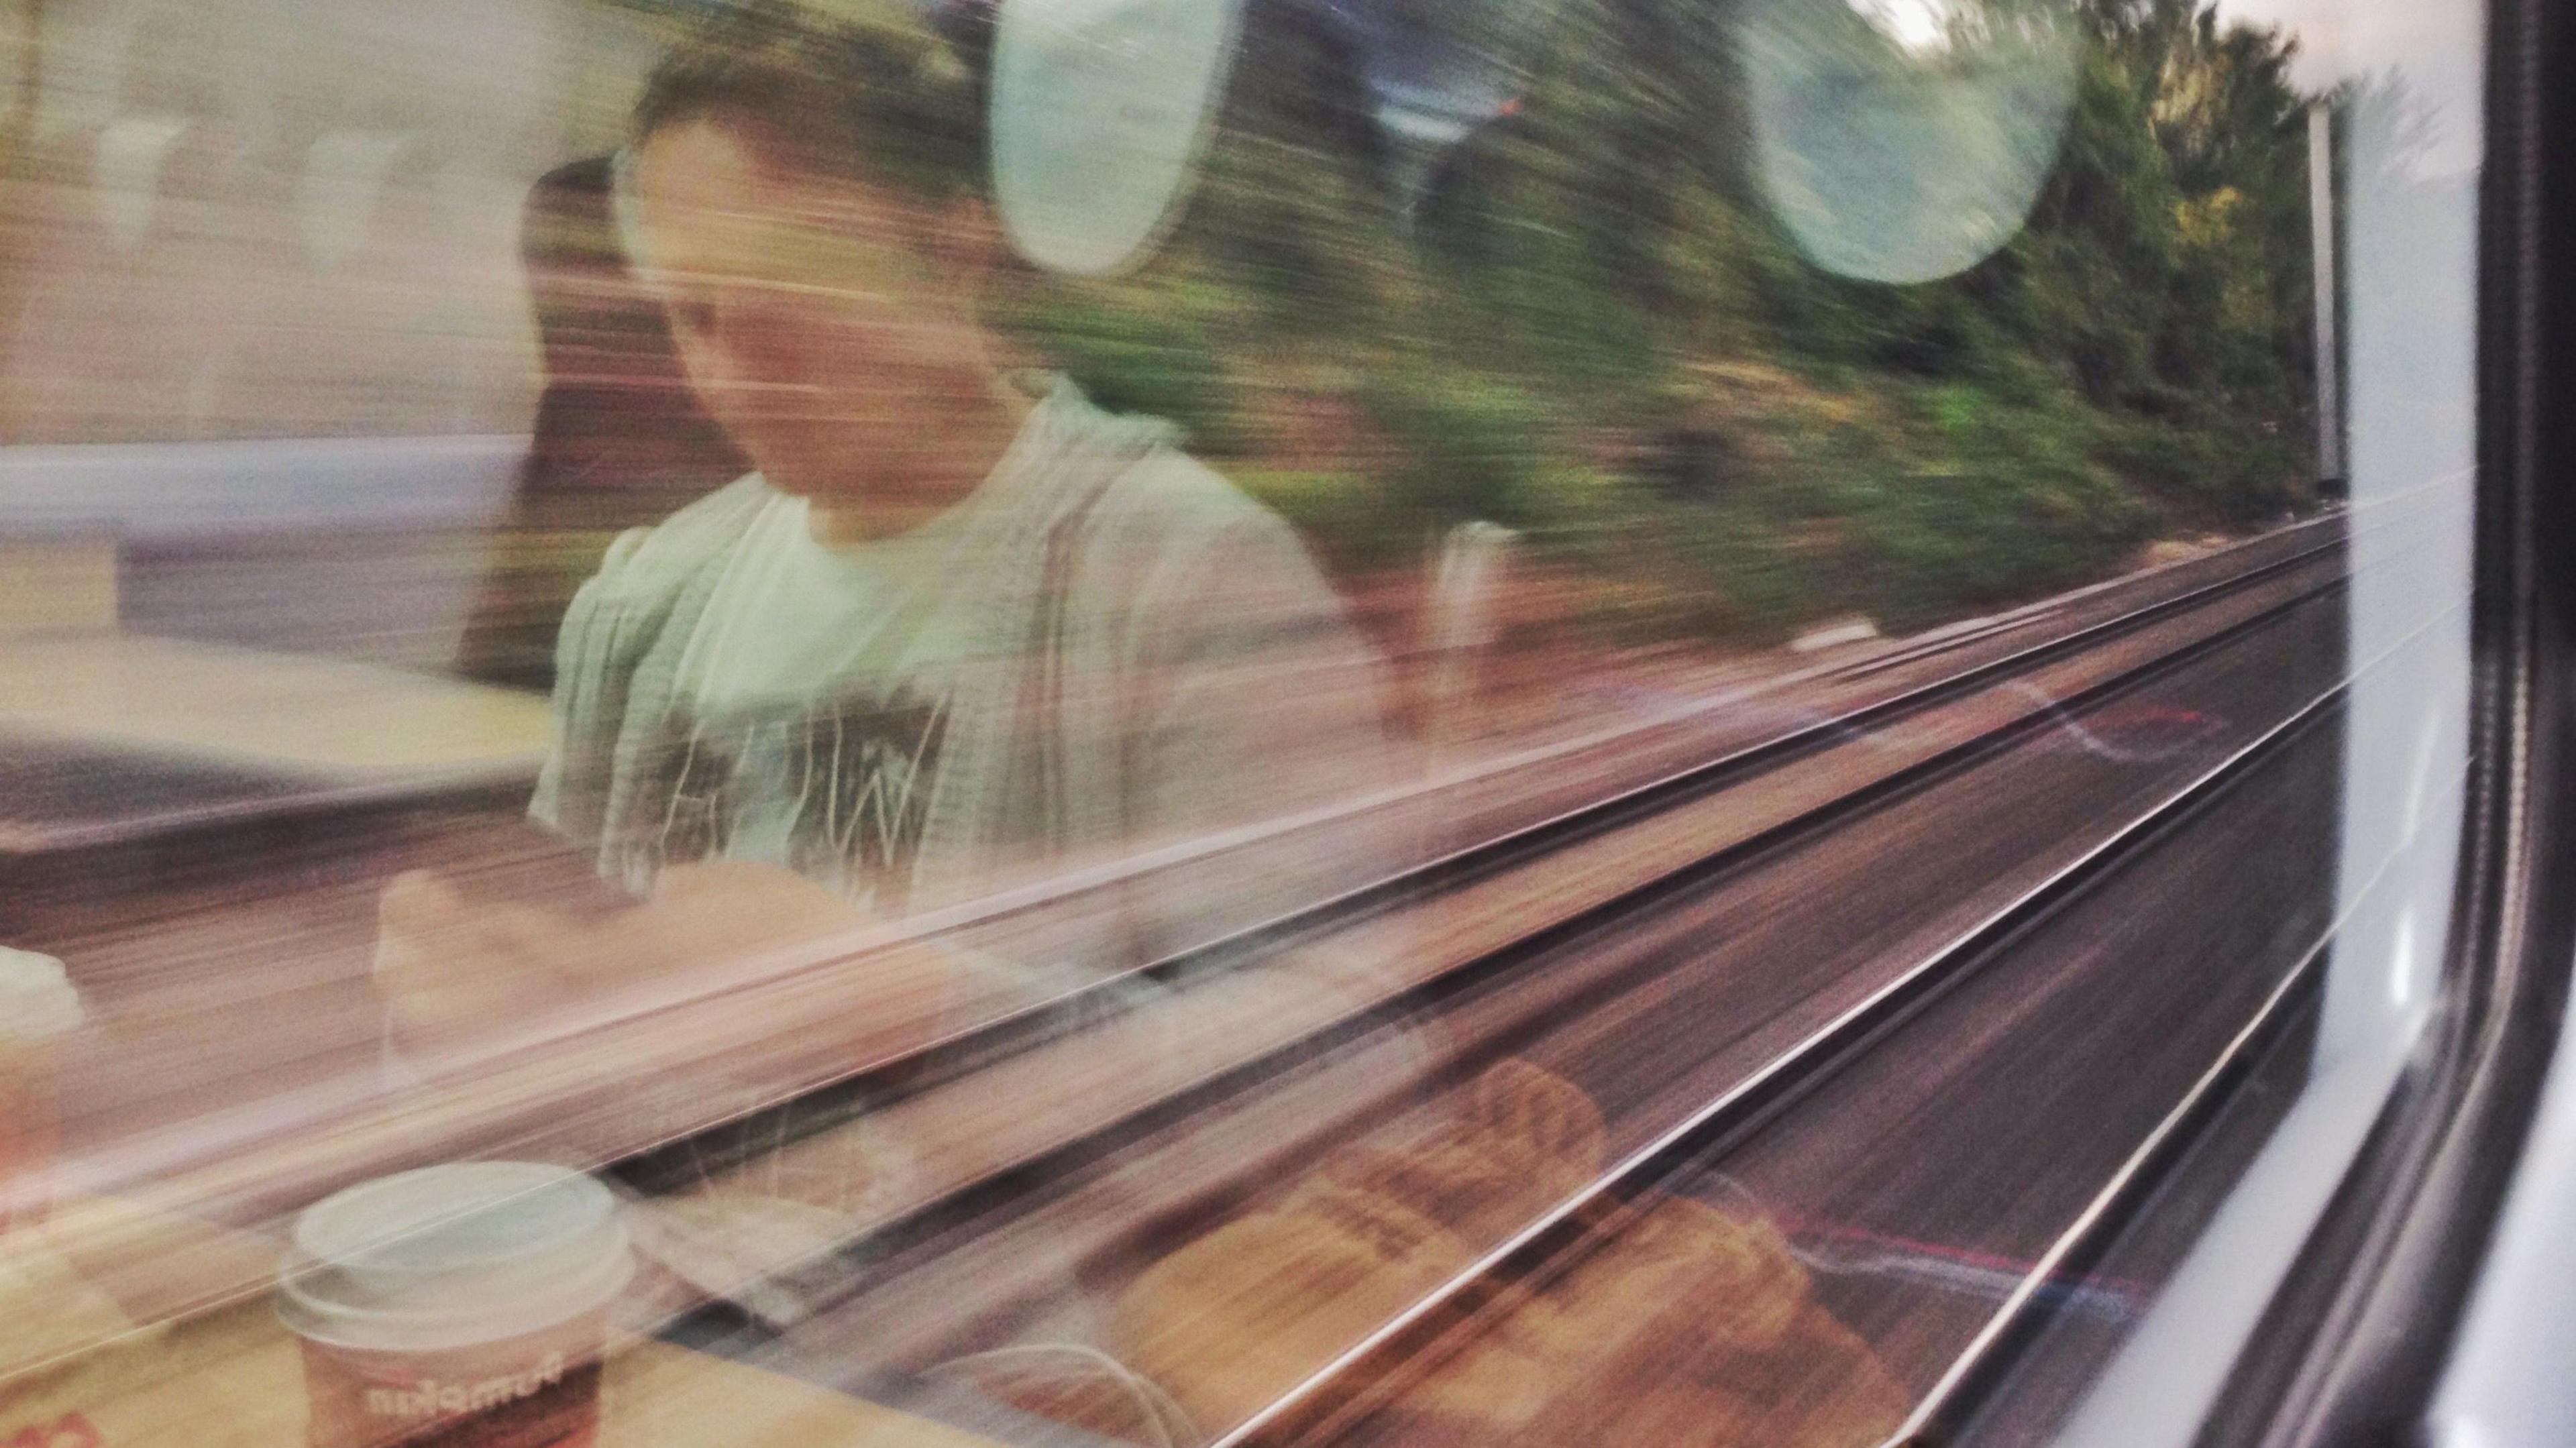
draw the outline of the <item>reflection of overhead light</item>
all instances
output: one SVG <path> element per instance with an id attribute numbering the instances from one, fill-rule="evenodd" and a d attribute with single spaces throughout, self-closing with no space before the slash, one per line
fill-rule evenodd
<path id="1" fill-rule="evenodd" d="M 1947 0 L 1848 0 L 1852 7 L 1875 27 L 1908 52 L 1923 52 L 1947 47 L 1951 8 Z"/>
<path id="2" fill-rule="evenodd" d="M 1379 107 L 1376 117 L 1381 127 L 1397 141 L 1429 147 L 1444 147 L 1456 144 L 1473 133 L 1473 120 L 1397 105 Z"/>
<path id="3" fill-rule="evenodd" d="M 1185 202 L 1232 63 L 1239 0 L 1004 0 L 997 11 L 991 86 L 990 160 L 1000 217 L 1014 246 L 1033 263 L 1076 275 L 1105 275 L 1135 264 L 1150 253 Z"/>
<path id="4" fill-rule="evenodd" d="M 1744 0 L 1733 23 L 1744 69 L 1757 181 L 1774 213 L 1814 263 L 1844 276 L 1896 284 L 1930 281 L 1976 265 L 2016 235 L 2055 159 L 2074 96 L 2082 46 L 2072 0 L 2048 0 L 2010 27 L 1960 27 L 1958 0 Z"/>
<path id="5" fill-rule="evenodd" d="M 2404 1008 L 2413 997 L 2416 944 L 2415 913 L 2410 907 L 2402 913 L 2397 922 L 2391 954 L 2391 972 L 2390 983 L 2392 1004 Z"/>

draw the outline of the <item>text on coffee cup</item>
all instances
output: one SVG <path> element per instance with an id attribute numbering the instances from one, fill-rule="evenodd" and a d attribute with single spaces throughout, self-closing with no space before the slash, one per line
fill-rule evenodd
<path id="1" fill-rule="evenodd" d="M 444 1382 L 426 1378 L 407 1385 L 369 1387 L 365 1395 L 365 1410 L 369 1415 L 407 1418 L 484 1410 L 529 1397 L 562 1381 L 565 1369 L 562 1353 L 550 1353 L 532 1369 L 464 1382 Z"/>

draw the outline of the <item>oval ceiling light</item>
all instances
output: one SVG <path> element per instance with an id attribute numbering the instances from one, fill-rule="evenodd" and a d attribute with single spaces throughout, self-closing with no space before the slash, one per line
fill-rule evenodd
<path id="1" fill-rule="evenodd" d="M 1003 0 L 996 17 L 991 79 L 990 156 L 996 205 L 1005 231 L 1020 254 L 1040 267 L 1095 277 L 1120 271 L 1146 256 L 1178 216 L 1219 108 L 1235 50 L 1240 0 Z"/>
<path id="2" fill-rule="evenodd" d="M 1976 9 L 1932 0 L 1753 0 L 1739 29 L 1759 186 L 1778 218 L 1815 264 L 1848 277 L 1887 283 L 1917 283 L 1951 275 L 1984 260 L 2018 233 L 2056 158 L 2071 110 L 2083 54 L 2076 18 L 2044 0 L 2009 7 L 2001 0 Z"/>

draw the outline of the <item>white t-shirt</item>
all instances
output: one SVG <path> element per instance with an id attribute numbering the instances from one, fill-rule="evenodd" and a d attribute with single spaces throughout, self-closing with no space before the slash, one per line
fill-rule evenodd
<path id="1" fill-rule="evenodd" d="M 814 539 L 808 501 L 770 491 L 722 574 L 680 657 L 678 745 L 663 847 L 665 861 L 717 858 L 756 860 L 788 867 L 867 906 L 900 913 L 948 739 L 954 669 L 985 636 L 976 614 L 974 510 L 964 504 L 902 535 L 853 545 L 827 545 Z"/>
<path id="2" fill-rule="evenodd" d="M 616 543 L 568 612 L 558 650 L 558 740 L 531 802 L 532 816 L 596 851 L 602 872 L 641 892 L 667 864 L 743 856 L 860 893 L 880 915 L 960 903 L 1042 863 L 1084 861 L 1309 810 L 1386 778 L 1377 660 L 1287 523 L 1176 448 L 1165 425 L 1103 413 L 1058 381 L 978 489 L 923 532 L 822 568 L 794 503 L 751 475 Z M 1108 965 L 1175 948 L 1363 879 L 1378 850 L 1297 859 L 1225 889 L 1156 891 L 1107 913 L 1066 958 Z M 856 862 L 816 861 L 812 839 L 866 844 L 851 814 L 826 800 L 827 829 L 803 822 L 817 745 L 751 729 L 752 717 L 837 728 L 834 760 L 903 755 L 906 787 L 863 797 L 882 825 Z M 930 785 L 915 859 L 901 869 L 922 772 Z M 940 665 L 980 633 L 990 652 L 950 671 Z M 859 799 L 844 769 L 835 798 Z"/>

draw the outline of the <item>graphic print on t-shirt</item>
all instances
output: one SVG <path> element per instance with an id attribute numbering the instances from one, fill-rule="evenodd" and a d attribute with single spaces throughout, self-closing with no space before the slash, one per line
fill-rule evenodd
<path id="1" fill-rule="evenodd" d="M 662 866 L 721 858 L 767 859 L 887 913 L 900 912 L 908 894 L 947 727 L 947 704 L 899 686 L 890 696 L 854 690 L 817 699 L 750 707 L 701 718 L 685 713 L 674 721 L 651 756 L 655 787 L 664 803 L 655 859 Z"/>

